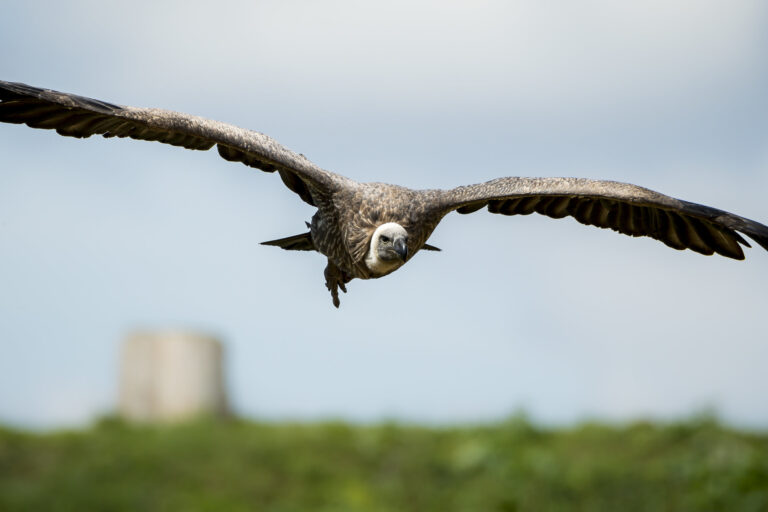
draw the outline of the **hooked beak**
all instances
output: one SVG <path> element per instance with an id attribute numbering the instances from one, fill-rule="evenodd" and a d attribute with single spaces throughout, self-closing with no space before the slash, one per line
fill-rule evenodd
<path id="1" fill-rule="evenodd" d="M 405 239 L 401 238 L 397 238 L 394 242 L 394 250 L 400 257 L 404 261 L 407 259 L 408 251 L 407 245 Z"/>

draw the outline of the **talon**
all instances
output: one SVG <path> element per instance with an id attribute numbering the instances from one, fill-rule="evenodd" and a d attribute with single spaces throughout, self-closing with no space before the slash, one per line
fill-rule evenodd
<path id="1" fill-rule="evenodd" d="M 338 309 L 340 305 L 340 301 L 337 288 L 335 286 L 331 291 L 332 298 L 333 304 Z"/>
<path id="2" fill-rule="evenodd" d="M 340 304 L 338 289 L 341 289 L 344 293 L 348 293 L 345 286 L 345 277 L 347 281 L 351 280 L 342 272 L 329 260 L 326 268 L 324 272 L 326 288 L 331 292 L 333 304 L 336 308 L 339 308 Z"/>

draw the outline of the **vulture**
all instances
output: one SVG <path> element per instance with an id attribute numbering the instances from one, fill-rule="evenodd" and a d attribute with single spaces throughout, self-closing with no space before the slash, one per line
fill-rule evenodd
<path id="1" fill-rule="evenodd" d="M 465 215 L 485 208 L 490 212 L 509 216 L 536 213 L 554 218 L 570 216 L 584 224 L 610 229 L 629 236 L 649 236 L 677 250 L 689 249 L 705 255 L 717 254 L 739 260 L 744 259 L 743 246 L 750 247 L 744 234 L 768 251 L 768 226 L 718 209 L 678 199 L 633 184 L 570 177 L 554 178 L 505 177 L 449 190 L 414 190 L 386 183 L 361 183 L 323 169 L 264 134 L 196 116 L 155 108 L 135 108 L 13 82 L 0 81 L 0 121 L 56 130 L 61 135 L 81 138 L 95 135 L 156 141 L 195 150 L 207 150 L 215 146 L 220 156 L 227 160 L 279 175 L 285 185 L 304 201 L 317 209 L 306 232 L 263 243 L 289 250 L 316 251 L 328 258 L 324 277 L 334 305 L 339 306 L 339 290 L 346 292 L 346 284 L 355 278 L 369 279 L 382 277 L 398 269 L 421 250 L 439 251 L 426 242 L 443 216 L 454 211 Z"/>

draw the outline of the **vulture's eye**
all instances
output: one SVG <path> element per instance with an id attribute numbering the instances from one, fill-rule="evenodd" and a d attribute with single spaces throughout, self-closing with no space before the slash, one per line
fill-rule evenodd
<path id="1" fill-rule="evenodd" d="M 380 235 L 380 240 L 385 243 L 387 243 L 391 241 L 390 237 L 383 235 L 381 237 Z"/>

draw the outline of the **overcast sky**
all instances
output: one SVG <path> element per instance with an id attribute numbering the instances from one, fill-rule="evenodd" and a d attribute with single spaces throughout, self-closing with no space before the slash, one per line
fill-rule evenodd
<path id="1" fill-rule="evenodd" d="M 497 419 L 523 407 L 538 421 L 561 424 L 585 419 L 679 418 L 710 406 L 735 425 L 768 428 L 768 333 L 768 253 L 757 247 L 742 262 L 675 251 L 651 239 L 633 239 L 566 220 L 484 214 L 447 217 L 429 240 L 444 252 L 422 253 L 387 279 L 352 282 L 336 311 L 324 286 L 324 257 L 260 246 L 259 242 L 302 232 L 313 211 L 272 176 L 206 153 L 138 141 L 64 138 L 48 131 L 2 124 L 0 142 L 0 422 L 32 427 L 74 426 L 115 407 L 119 345 L 125 334 L 136 328 L 190 328 L 218 334 L 227 344 L 228 383 L 235 409 L 246 416 L 449 422 Z M 181 110 L 264 132 L 325 168 L 361 181 L 386 181 L 417 188 L 451 187 L 509 175 L 578 176 L 626 181 L 768 223 L 768 4 L 760 0 L 556 1 L 279 1 L 247 2 L 7 2 L 0 17 L 0 78 L 81 94 L 116 103 Z"/>

